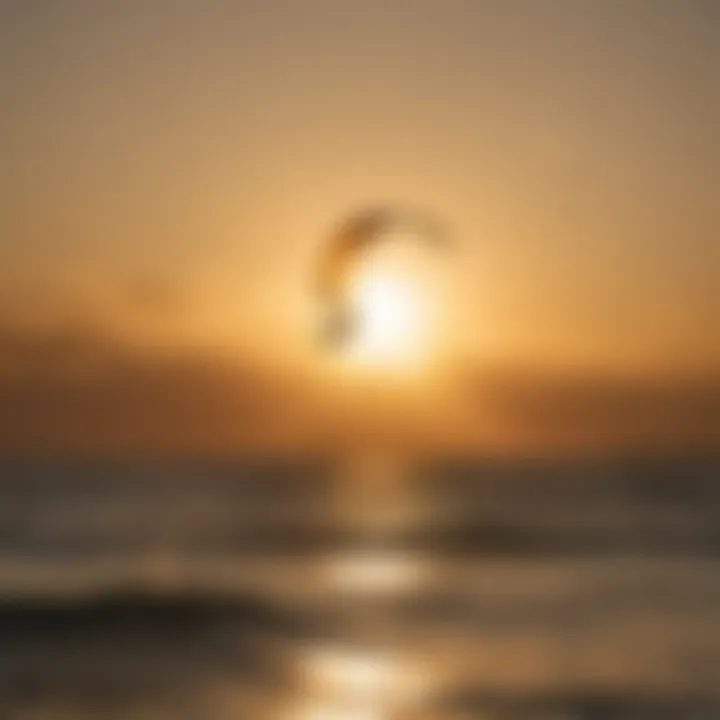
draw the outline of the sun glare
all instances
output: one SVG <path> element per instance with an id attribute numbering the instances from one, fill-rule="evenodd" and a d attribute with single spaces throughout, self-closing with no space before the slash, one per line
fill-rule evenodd
<path id="1" fill-rule="evenodd" d="M 411 362 L 419 359 L 424 351 L 427 309 L 418 290 L 408 279 L 384 274 L 368 274 L 360 279 L 355 289 L 355 296 L 359 312 L 360 329 L 354 352 L 355 357 L 364 364 L 374 364 L 385 365 Z"/>

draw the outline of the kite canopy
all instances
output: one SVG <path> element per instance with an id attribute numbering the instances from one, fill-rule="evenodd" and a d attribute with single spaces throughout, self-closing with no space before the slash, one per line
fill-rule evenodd
<path id="1" fill-rule="evenodd" d="M 350 291 L 351 283 L 365 254 L 380 241 L 390 239 L 392 232 L 409 230 L 420 239 L 438 244 L 445 244 L 445 235 L 442 227 L 437 220 L 420 211 L 386 207 L 361 210 L 344 219 L 330 235 L 321 252 L 315 278 L 315 288 L 323 315 L 319 338 L 323 345 L 333 347 L 345 346 L 359 330 L 359 315 L 354 305 Z"/>

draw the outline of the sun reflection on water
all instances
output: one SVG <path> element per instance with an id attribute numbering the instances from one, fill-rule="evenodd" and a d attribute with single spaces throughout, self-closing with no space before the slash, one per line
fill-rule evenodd
<path id="1" fill-rule="evenodd" d="M 289 720 L 386 720 L 387 716 L 380 711 L 374 708 L 349 708 L 324 705 L 305 708 L 292 716 Z"/>
<path id="2" fill-rule="evenodd" d="M 366 718 L 374 720 L 390 717 L 399 709 L 421 697 L 423 685 L 421 674 L 400 658 L 381 652 L 364 652 L 341 647 L 319 646 L 308 649 L 301 663 L 303 705 L 294 716 L 298 720 L 328 719 L 337 720 L 362 720 Z"/>
<path id="3" fill-rule="evenodd" d="M 425 565 L 421 560 L 400 552 L 384 552 L 357 551 L 333 556 L 327 559 L 324 566 L 324 575 L 328 584 L 341 592 L 367 596 L 377 594 L 386 595 L 410 591 L 421 583 L 425 574 Z"/>
<path id="4" fill-rule="evenodd" d="M 328 555 L 321 563 L 323 585 L 351 610 L 357 607 L 354 602 L 384 598 L 416 590 L 424 581 L 425 563 L 386 542 L 395 533 L 413 522 L 414 508 L 405 481 L 407 469 L 383 458 L 367 458 L 345 467 L 340 476 L 334 516 L 355 533 L 356 545 L 348 550 Z M 298 697 L 288 720 L 388 720 L 413 707 L 422 699 L 427 687 L 425 673 L 417 662 L 383 643 L 378 646 L 364 635 L 356 642 L 320 642 L 304 648 L 297 662 L 299 680 Z M 353 630 L 363 632 L 360 617 Z M 374 612 L 382 606 L 371 602 L 368 606 Z"/>

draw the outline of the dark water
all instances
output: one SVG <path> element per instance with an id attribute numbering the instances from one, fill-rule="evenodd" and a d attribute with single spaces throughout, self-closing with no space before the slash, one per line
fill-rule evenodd
<path id="1" fill-rule="evenodd" d="M 0 716 L 3 720 L 113 718 L 167 719 L 342 720 L 592 718 L 719 718 L 720 707 L 720 463 L 710 460 L 559 465 L 379 462 L 365 458 L 337 466 L 321 463 L 99 463 L 93 464 L 5 462 L 0 465 Z"/>

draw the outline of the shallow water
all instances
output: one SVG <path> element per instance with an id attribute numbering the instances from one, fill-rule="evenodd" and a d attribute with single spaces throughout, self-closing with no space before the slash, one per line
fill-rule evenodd
<path id="1" fill-rule="evenodd" d="M 720 478 L 716 461 L 548 465 L 370 462 L 356 460 L 337 466 L 320 463 L 253 464 L 151 463 L 3 463 L 0 478 L 0 719 L 74 718 L 358 720 L 488 718 L 712 718 L 720 716 Z"/>

